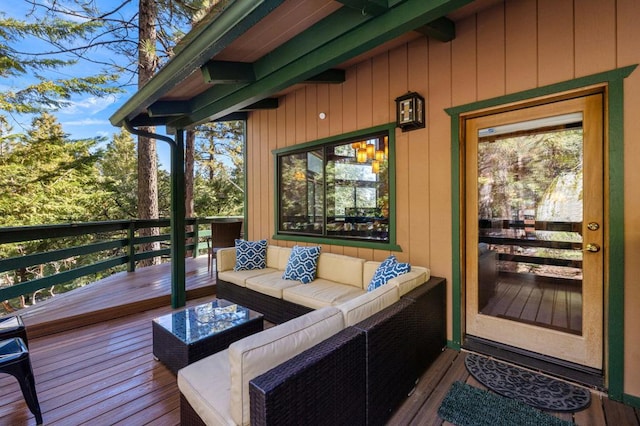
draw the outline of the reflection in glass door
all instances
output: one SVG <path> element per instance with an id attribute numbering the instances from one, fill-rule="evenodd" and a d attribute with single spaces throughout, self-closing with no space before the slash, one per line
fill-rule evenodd
<path id="1" fill-rule="evenodd" d="M 521 123 L 510 132 L 509 127 L 480 129 L 478 141 L 478 202 L 479 224 L 478 242 L 479 288 L 479 311 L 484 314 L 577 334 L 582 332 L 582 245 L 583 143 L 582 114 L 578 113 L 546 120 L 538 124 L 545 127 L 530 129 L 536 123 Z"/>
<path id="2" fill-rule="evenodd" d="M 555 103 L 474 118 L 466 121 L 465 159 L 466 209 L 466 334 L 598 369 L 602 369 L 603 303 L 603 174 L 602 103 L 600 94 Z"/>

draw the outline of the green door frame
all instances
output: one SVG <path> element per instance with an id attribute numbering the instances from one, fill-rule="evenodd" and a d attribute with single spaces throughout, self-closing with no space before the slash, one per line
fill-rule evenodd
<path id="1" fill-rule="evenodd" d="M 450 108 L 444 110 L 451 116 L 451 159 L 452 211 L 452 340 L 448 342 L 449 347 L 460 351 L 463 335 L 462 313 L 464 302 L 462 298 L 462 261 L 461 246 L 462 231 L 461 218 L 462 208 L 460 199 L 461 195 L 460 160 L 461 149 L 460 140 L 460 115 L 469 112 L 583 88 L 604 83 L 608 86 L 605 95 L 607 104 L 608 142 L 609 165 L 608 170 L 609 181 L 605 183 L 609 196 L 608 210 L 604 213 L 609 217 L 610 231 L 607 240 L 608 251 L 605 261 L 608 265 L 608 278 L 604 285 L 608 290 L 605 324 L 607 337 L 605 350 L 608 355 L 607 373 L 609 398 L 636 405 L 640 399 L 624 394 L 624 195 L 624 79 L 634 71 L 637 65 L 633 65 L 609 71 L 499 97 Z"/>

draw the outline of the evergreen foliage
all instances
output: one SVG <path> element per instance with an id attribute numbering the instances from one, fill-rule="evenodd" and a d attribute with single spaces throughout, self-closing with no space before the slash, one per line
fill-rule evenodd
<path id="1" fill-rule="evenodd" d="M 102 188 L 102 181 L 96 165 L 101 152 L 95 150 L 98 139 L 78 140 L 70 140 L 54 117 L 47 113 L 43 113 L 34 118 L 31 129 L 24 135 L 19 135 L 12 141 L 6 144 L 6 150 L 0 157 L 0 186 L 4 189 L 0 194 L 0 226 L 31 225 L 95 220 L 95 206 L 101 204 L 108 193 Z"/>
<path id="2" fill-rule="evenodd" d="M 73 94 L 90 94 L 96 96 L 104 96 L 121 91 L 113 85 L 117 79 L 117 74 L 106 72 L 100 72 L 85 76 L 76 76 L 64 78 L 51 78 L 44 75 L 45 72 L 58 71 L 76 64 L 77 60 L 68 58 L 60 59 L 59 51 L 47 52 L 32 52 L 27 49 L 29 39 L 46 39 L 54 43 L 74 43 L 80 40 L 90 38 L 100 27 L 99 23 L 91 21 L 80 23 L 59 18 L 47 18 L 30 23 L 6 17 L 0 13 L 0 78 L 32 77 L 35 81 L 22 87 L 0 90 L 0 110 L 17 113 L 32 113 L 59 108 L 67 104 Z"/>
<path id="3" fill-rule="evenodd" d="M 24 20 L 7 17 L 0 11 L 0 79 L 12 79 L 0 89 L 0 109 L 11 114 L 32 114 L 31 128 L 16 134 L 4 115 L 0 115 L 0 216 L 0 227 L 130 219 L 138 216 L 138 159 L 136 142 L 125 130 L 115 134 L 110 141 L 99 138 L 73 141 L 51 113 L 69 104 L 74 95 L 86 94 L 101 97 L 116 93 L 136 78 L 139 49 L 155 52 L 154 71 L 173 55 L 173 48 L 184 34 L 183 30 L 194 24 L 212 7 L 224 7 L 225 1 L 195 0 L 182 1 L 158 0 L 157 45 L 139 44 L 137 14 L 125 9 L 130 0 L 124 0 L 109 10 L 100 10 L 97 0 L 25 0 L 31 7 Z M 197 216 L 242 215 L 244 194 L 242 122 L 212 124 L 201 129 L 200 156 L 196 158 L 195 211 Z M 0 287 L 18 283 L 101 261 L 123 253 L 118 249 L 80 256 L 0 274 Z M 0 245 L 0 258 L 8 258 L 124 237 L 120 235 L 87 235 L 71 238 L 44 240 Z M 7 310 L 22 307 L 44 297 L 83 285 L 114 272 L 110 269 L 91 277 L 86 277 L 3 304 Z M 158 170 L 158 217 L 170 216 L 170 176 L 165 170 Z M 102 48 L 110 49 L 116 55 L 102 55 L 95 53 Z M 78 72 L 78 64 L 90 64 Z M 51 78 L 65 74 L 72 75 L 67 78 Z"/>
<path id="4" fill-rule="evenodd" d="M 194 201 L 196 216 L 227 216 L 242 215 L 244 205 L 243 142 L 244 123 L 240 121 L 210 123 L 199 127 L 196 132 L 197 142 L 195 160 L 197 164 L 194 182 Z"/>

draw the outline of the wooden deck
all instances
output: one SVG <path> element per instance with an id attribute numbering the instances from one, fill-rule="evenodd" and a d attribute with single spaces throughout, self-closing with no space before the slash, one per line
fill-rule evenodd
<path id="1" fill-rule="evenodd" d="M 179 394 L 175 376 L 161 363 L 154 360 L 152 354 L 151 319 L 171 311 L 167 301 L 166 306 L 111 319 L 46 336 L 31 338 L 30 348 L 37 389 L 45 424 L 50 425 L 175 425 L 179 424 Z M 388 422 L 392 425 L 439 425 L 444 424 L 437 414 L 437 410 L 451 384 L 457 379 L 481 387 L 464 368 L 464 354 L 447 349 L 423 376 L 414 392 Z M 593 393 L 593 404 L 587 409 L 572 416 L 578 425 L 620 425 L 639 426 L 640 411 Z M 0 376 L 0 425 L 34 425 L 35 421 L 24 402 L 17 382 L 9 376 Z M 206 262 L 199 259 L 192 266 L 191 280 L 211 282 L 206 270 Z M 139 277 L 152 272 L 143 270 L 121 276 L 139 282 L 148 281 Z M 212 295 L 187 302 L 192 305 L 210 300 Z M 129 296 L 120 290 L 117 299 L 130 300 Z M 559 417 L 569 419 L 572 415 L 558 414 Z M 125 283 L 118 283 L 118 289 L 124 288 Z M 35 325 L 38 319 L 34 315 L 31 319 Z"/>
<path id="2" fill-rule="evenodd" d="M 461 381 L 480 388 L 487 389 L 472 377 L 466 369 L 464 363 L 465 353 L 447 349 L 442 354 L 427 371 L 422 377 L 413 393 L 397 411 L 387 424 L 394 425 L 451 425 L 447 422 L 443 422 L 438 415 L 437 411 L 451 385 L 456 381 Z M 640 425 L 640 410 L 610 400 L 598 392 L 592 392 L 592 401 L 589 407 L 582 411 L 574 413 L 550 413 L 564 420 L 572 420 L 577 424 L 583 426 L 617 425 L 634 426 Z"/>
<path id="3" fill-rule="evenodd" d="M 27 328 L 29 338 L 47 335 L 144 311 L 170 305 L 171 301 L 171 263 L 138 269 L 133 272 L 119 272 L 104 279 L 67 293 L 63 293 L 36 305 L 24 309 L 20 312 Z M 215 294 L 214 277 L 207 272 L 207 256 L 186 259 L 186 278 L 187 300 Z"/>

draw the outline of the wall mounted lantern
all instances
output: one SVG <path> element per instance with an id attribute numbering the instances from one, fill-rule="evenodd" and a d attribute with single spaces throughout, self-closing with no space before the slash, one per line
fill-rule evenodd
<path id="1" fill-rule="evenodd" d="M 403 132 L 417 129 L 425 127 L 425 101 L 423 97 L 416 92 L 410 92 L 395 99 L 396 103 L 396 119 L 397 127 L 401 128 Z"/>

